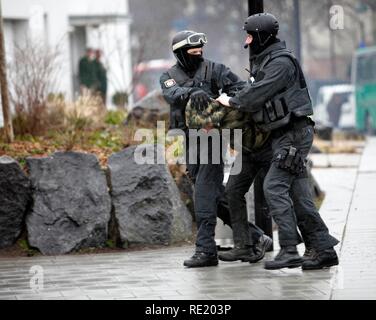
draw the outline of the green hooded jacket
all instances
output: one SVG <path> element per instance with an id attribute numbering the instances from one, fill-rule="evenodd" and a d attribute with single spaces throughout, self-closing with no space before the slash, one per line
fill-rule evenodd
<path id="1" fill-rule="evenodd" d="M 248 152 L 255 152 L 262 148 L 267 141 L 271 133 L 261 131 L 252 120 L 251 114 L 239 111 L 239 110 L 231 108 L 227 108 L 219 104 L 217 101 L 213 100 L 205 110 L 201 112 L 202 111 L 197 110 L 191 106 L 191 102 L 189 101 L 186 108 L 186 124 L 188 128 L 193 129 L 211 128 L 224 129 L 243 129 L 242 138 L 242 150 Z M 231 135 L 230 147 L 236 150 L 240 149 L 234 143 L 233 135 Z"/>

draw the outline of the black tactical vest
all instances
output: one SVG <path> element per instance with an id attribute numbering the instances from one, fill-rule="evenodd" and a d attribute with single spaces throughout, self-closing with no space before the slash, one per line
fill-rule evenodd
<path id="1" fill-rule="evenodd" d="M 272 52 L 264 58 L 257 73 L 262 72 L 266 65 L 275 58 L 283 56 L 289 57 L 294 62 L 296 73 L 296 77 L 292 85 L 285 89 L 284 89 L 269 101 L 265 105 L 263 109 L 257 112 L 253 113 L 253 118 L 256 124 L 264 131 L 271 131 L 287 125 L 290 121 L 293 114 L 297 117 L 308 116 L 314 115 L 313 114 L 312 102 L 302 70 L 299 63 L 292 53 L 286 49 L 283 49 Z"/>
<path id="2" fill-rule="evenodd" d="M 200 88 L 206 92 L 212 97 L 214 98 L 219 96 L 219 90 L 216 85 L 216 83 L 213 78 L 212 80 L 213 74 L 214 63 L 208 60 L 204 60 L 195 74 L 192 78 L 176 65 L 171 68 L 168 72 L 170 78 L 175 80 L 178 86 L 183 87 L 195 87 Z M 186 129 L 185 110 L 189 97 L 181 99 L 179 103 L 171 105 L 170 118 L 170 129 Z"/>

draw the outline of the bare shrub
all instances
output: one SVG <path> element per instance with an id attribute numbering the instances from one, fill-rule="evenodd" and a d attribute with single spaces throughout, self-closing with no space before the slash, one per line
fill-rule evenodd
<path id="1" fill-rule="evenodd" d="M 53 131 L 60 131 L 64 129 L 65 121 L 66 106 L 67 104 L 65 98 L 63 94 L 49 94 L 47 101 L 47 107 L 45 113 L 43 117 L 48 126 L 48 130 Z"/>
<path id="2" fill-rule="evenodd" d="M 15 46 L 15 50 L 14 59 L 10 68 L 10 95 L 11 101 L 15 109 L 14 128 L 16 134 L 25 135 L 23 134 L 42 135 L 48 127 L 48 122 L 46 118 L 49 94 L 55 91 L 57 84 L 56 82 L 58 73 L 57 65 L 59 58 L 59 52 L 58 48 L 49 48 L 44 43 L 31 40 L 27 40 L 23 46 Z"/>
<path id="3" fill-rule="evenodd" d="M 88 93 L 79 97 L 76 101 L 64 105 L 64 117 L 63 132 L 65 143 L 65 150 L 72 150 L 75 145 L 82 139 L 84 133 L 89 127 L 93 128 L 101 126 L 104 122 L 105 112 L 101 98 L 98 96 Z"/>

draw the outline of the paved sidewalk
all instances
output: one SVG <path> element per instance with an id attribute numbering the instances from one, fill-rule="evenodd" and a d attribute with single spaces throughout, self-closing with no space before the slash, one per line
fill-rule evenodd
<path id="1" fill-rule="evenodd" d="M 324 153 L 320 154 L 310 154 L 310 158 L 314 163 L 315 168 L 357 168 L 359 164 L 361 158 L 361 154 L 353 153 L 355 154 L 327 154 Z"/>
<path id="2" fill-rule="evenodd" d="M 321 214 L 333 234 L 341 240 L 341 244 L 336 248 L 340 255 L 340 266 L 327 270 L 304 272 L 300 269 L 271 271 L 263 270 L 263 262 L 253 265 L 246 263 L 221 263 L 218 267 L 199 269 L 185 269 L 182 265 L 183 260 L 192 254 L 193 247 L 171 248 L 155 251 L 94 255 L 0 259 L 0 299 L 141 299 L 145 300 L 214 299 L 320 299 L 376 299 L 376 273 L 374 265 L 376 258 L 376 218 L 374 212 L 376 208 L 374 186 L 376 182 L 376 139 L 371 139 L 360 162 L 359 171 L 352 161 L 350 166 L 314 169 L 315 177 L 327 195 L 321 210 Z M 36 281 L 30 270 L 43 271 L 44 290 L 35 293 Z M 268 253 L 266 259 L 271 259 L 275 253 Z M 302 244 L 298 250 L 305 251 Z"/>
<path id="3" fill-rule="evenodd" d="M 341 265 L 338 269 L 336 277 L 336 282 L 333 288 L 332 295 L 332 299 L 376 299 L 376 200 L 376 137 L 369 140 L 361 160 L 357 175 L 356 183 L 344 233 L 344 240 L 342 244 L 341 257 Z"/>

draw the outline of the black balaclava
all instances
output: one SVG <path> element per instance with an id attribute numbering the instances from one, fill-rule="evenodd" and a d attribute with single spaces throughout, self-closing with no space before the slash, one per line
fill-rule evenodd
<path id="1" fill-rule="evenodd" d="M 248 33 L 252 35 L 253 39 L 252 43 L 249 46 L 251 50 L 251 54 L 254 55 L 258 55 L 271 45 L 275 43 L 280 41 L 275 35 L 271 35 L 268 33 L 262 31 L 260 32 L 250 32 Z"/>
<path id="2" fill-rule="evenodd" d="M 193 72 L 197 70 L 200 66 L 200 64 L 204 61 L 203 56 L 204 55 L 194 55 L 188 54 L 187 50 L 194 48 L 201 48 L 204 46 L 202 45 L 193 47 L 186 48 L 182 48 L 176 51 L 175 55 L 179 63 L 183 69 L 189 72 Z"/>

